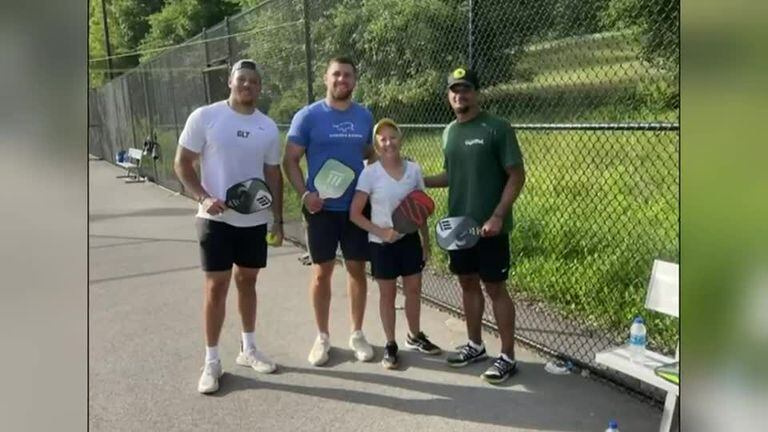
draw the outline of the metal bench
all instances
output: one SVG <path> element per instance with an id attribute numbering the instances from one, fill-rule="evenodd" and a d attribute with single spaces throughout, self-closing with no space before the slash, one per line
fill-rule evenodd
<path id="1" fill-rule="evenodd" d="M 143 154 L 142 150 L 135 148 L 129 148 L 126 153 L 123 161 L 117 161 L 116 164 L 121 167 L 125 168 L 127 170 L 126 174 L 116 177 L 119 178 L 129 178 L 133 177 L 136 179 L 133 181 L 142 181 L 139 174 L 139 168 L 141 167 L 141 163 Z M 131 175 L 132 170 L 134 172 L 134 176 Z"/>
<path id="2" fill-rule="evenodd" d="M 655 374 L 655 368 L 662 365 L 672 363 L 679 360 L 679 343 L 673 358 L 648 350 L 642 363 L 636 363 L 631 360 L 629 346 L 625 345 L 597 353 L 595 357 L 596 363 L 640 380 L 663 390 L 667 393 L 659 431 L 664 432 L 670 431 L 674 412 L 679 394 L 679 386 L 661 378 Z M 645 305 L 646 309 L 652 310 L 679 318 L 679 265 L 655 259 L 647 291 Z"/>

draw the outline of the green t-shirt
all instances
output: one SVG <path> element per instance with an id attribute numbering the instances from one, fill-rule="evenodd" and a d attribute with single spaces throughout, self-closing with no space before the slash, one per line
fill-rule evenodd
<path id="1" fill-rule="evenodd" d="M 508 177 L 504 167 L 523 166 L 523 159 L 514 130 L 506 120 L 482 111 L 473 120 L 461 123 L 454 121 L 445 128 L 442 139 L 444 156 L 444 168 L 448 174 L 449 188 L 449 216 L 471 216 L 480 226 L 489 219 L 499 202 Z M 509 232 L 513 225 L 511 208 L 504 220 L 502 232 Z"/>

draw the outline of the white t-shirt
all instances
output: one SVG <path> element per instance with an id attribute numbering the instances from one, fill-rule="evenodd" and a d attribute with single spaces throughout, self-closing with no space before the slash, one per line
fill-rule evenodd
<path id="1" fill-rule="evenodd" d="M 359 177 L 356 189 L 368 193 L 371 206 L 371 222 L 383 228 L 389 228 L 393 227 L 391 215 L 403 199 L 412 191 L 417 189 L 421 190 L 425 189 L 422 173 L 420 166 L 416 162 L 405 161 L 405 172 L 399 181 L 394 179 L 388 174 L 379 161 L 365 167 Z M 382 243 L 381 238 L 369 232 L 369 242 Z"/>
<path id="2" fill-rule="evenodd" d="M 280 155 L 279 133 L 275 122 L 264 114 L 257 110 L 248 115 L 239 113 L 230 108 L 226 101 L 221 101 L 197 109 L 191 113 L 179 138 L 179 145 L 201 155 L 201 182 L 203 187 L 210 195 L 223 201 L 226 197 L 226 190 L 236 183 L 255 177 L 264 179 L 264 164 L 279 165 Z M 233 226 L 244 227 L 266 224 L 272 222 L 272 213 L 270 209 L 251 214 L 241 214 L 229 208 L 219 215 L 209 215 L 199 204 L 197 217 L 228 223 Z"/>

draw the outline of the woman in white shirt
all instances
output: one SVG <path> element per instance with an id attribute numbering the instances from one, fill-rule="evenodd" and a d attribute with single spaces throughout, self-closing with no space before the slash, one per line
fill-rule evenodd
<path id="1" fill-rule="evenodd" d="M 418 164 L 405 160 L 400 153 L 402 131 L 392 119 L 382 119 L 373 127 L 374 145 L 379 157 L 378 161 L 365 167 L 359 177 L 350 211 L 350 220 L 369 233 L 372 272 L 380 289 L 380 299 L 379 310 L 387 342 L 382 363 L 385 368 L 392 369 L 398 367 L 397 344 L 395 340 L 395 299 L 397 290 L 396 281 L 401 276 L 406 298 L 405 310 L 409 331 L 405 341 L 407 348 L 434 355 L 439 354 L 442 350 L 432 343 L 420 329 L 420 317 L 421 273 L 430 251 L 428 229 L 426 224 L 419 229 L 420 235 L 416 233 L 404 235 L 394 230 L 391 215 L 403 199 L 413 190 L 425 188 L 421 170 Z M 362 211 L 369 199 L 371 204 L 371 219 L 365 216 Z"/>

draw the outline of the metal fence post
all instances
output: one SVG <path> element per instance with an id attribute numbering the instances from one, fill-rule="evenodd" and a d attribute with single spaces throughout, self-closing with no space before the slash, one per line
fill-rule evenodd
<path id="1" fill-rule="evenodd" d="M 144 94 L 145 106 L 145 110 L 147 114 L 147 136 L 151 137 L 154 135 L 153 118 L 152 113 L 150 109 L 151 105 L 149 101 L 150 94 L 148 88 L 148 82 L 149 76 L 148 76 L 151 72 L 151 63 L 147 63 L 146 68 L 146 73 L 142 75 L 142 81 Z M 155 168 L 153 171 L 155 176 L 155 182 L 159 182 L 158 181 L 156 173 L 156 166 L 152 166 Z M 153 164 L 155 162 L 153 159 Z"/>
<path id="2" fill-rule="evenodd" d="M 177 114 L 176 110 L 175 95 L 175 81 L 174 79 L 173 68 L 169 68 L 168 73 L 169 71 L 170 84 L 169 88 L 171 99 L 173 119 L 175 132 L 176 136 L 176 140 L 178 141 L 179 135 L 179 128 Z"/>
<path id="3" fill-rule="evenodd" d="M 233 62 L 233 53 L 231 33 L 230 20 L 228 16 L 226 16 L 224 22 L 227 36 L 227 60 L 231 66 Z"/>
<path id="4" fill-rule="evenodd" d="M 106 6 L 106 0 L 101 1 L 102 20 L 105 43 L 105 48 L 107 60 L 107 64 L 109 80 L 114 79 L 114 75 L 112 58 L 112 54 L 109 34 L 107 13 Z"/>
<path id="5" fill-rule="evenodd" d="M 210 65 L 210 56 L 208 42 L 207 33 L 207 29 L 204 27 L 202 30 L 202 38 L 204 49 L 205 61 L 205 65 L 206 67 Z"/>
<path id="6" fill-rule="evenodd" d="M 309 17 L 308 0 L 303 0 L 303 12 L 304 30 L 305 44 L 306 66 L 307 94 L 307 103 L 309 104 L 314 101 L 313 88 L 313 69 L 312 62 L 311 41 Z"/>
<path id="7" fill-rule="evenodd" d="M 114 110 L 115 115 L 118 115 L 118 107 L 116 83 L 114 79 L 110 80 L 110 85 L 112 92 L 112 99 Z M 119 127 L 116 123 L 114 129 L 114 136 L 115 142 L 119 144 L 120 149 L 127 150 L 123 141 L 122 136 L 119 132 Z"/>
<path id="8" fill-rule="evenodd" d="M 179 128 L 179 124 L 176 109 L 177 111 L 177 105 L 175 101 L 175 82 L 174 75 L 172 67 L 168 69 L 169 77 L 169 86 L 170 96 L 172 107 L 172 113 L 174 126 L 175 136 L 175 142 L 178 143 L 179 135 L 180 135 Z M 185 189 L 183 183 L 180 181 L 178 181 L 179 187 L 179 193 L 184 194 Z M 164 157 L 162 152 L 160 157 Z"/>
<path id="9" fill-rule="evenodd" d="M 145 68 L 147 70 L 142 75 L 142 83 L 144 94 L 145 105 L 145 109 L 147 116 L 147 122 L 148 134 L 151 134 L 153 130 L 153 118 L 151 109 L 151 105 L 149 101 L 150 95 L 148 88 L 148 77 L 151 72 L 151 64 L 148 62 Z"/>
<path id="10" fill-rule="evenodd" d="M 469 4 L 468 21 L 468 67 L 473 70 L 475 69 L 474 44 L 474 30 L 475 23 L 474 21 L 476 17 L 475 11 L 475 7 L 476 1 L 472 0 L 468 0 Z"/>
<path id="11" fill-rule="evenodd" d="M 133 110 L 131 97 L 128 95 L 126 104 L 128 109 L 129 117 L 131 124 L 132 139 L 134 144 L 138 142 L 136 135 L 134 120 Z M 129 93 L 128 79 L 129 75 L 125 74 L 122 79 L 123 83 L 123 98 L 125 102 L 126 97 Z"/>

